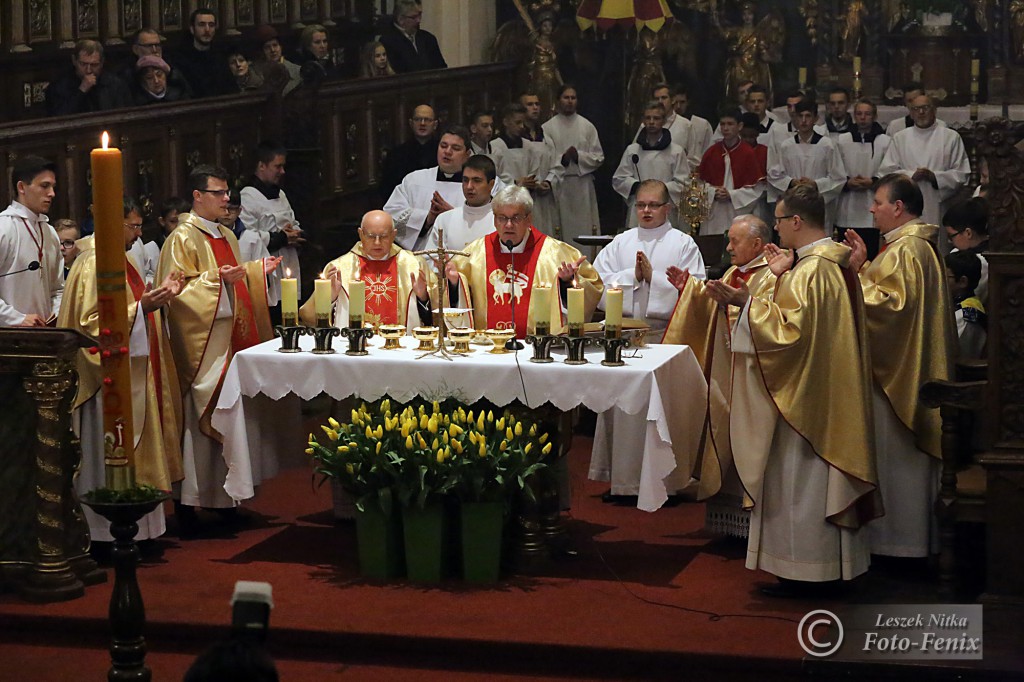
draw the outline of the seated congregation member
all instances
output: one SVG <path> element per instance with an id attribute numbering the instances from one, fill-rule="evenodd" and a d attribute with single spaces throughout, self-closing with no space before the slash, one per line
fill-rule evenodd
<path id="1" fill-rule="evenodd" d="M 532 199 L 526 188 L 515 186 L 505 188 L 496 194 L 492 202 L 496 232 L 477 240 L 466 247 L 469 257 L 456 259 L 447 274 L 452 285 L 458 284 L 460 306 L 473 308 L 474 326 L 478 329 L 515 327 L 518 339 L 534 332 L 536 316 L 541 313 L 538 304 L 531 301 L 534 285 L 550 286 L 547 311 L 553 332 L 557 333 L 565 319 L 567 289 L 575 284 L 584 290 L 584 321 L 590 320 L 604 289 L 600 276 L 579 251 L 570 245 L 543 234 L 532 225 Z M 512 319 L 511 303 L 515 298 L 515 320 Z"/>
<path id="2" fill-rule="evenodd" d="M 346 327 L 349 321 L 349 293 L 352 281 L 362 281 L 365 285 L 365 321 L 374 324 L 402 324 L 409 329 L 432 324 L 431 311 L 435 303 L 435 278 L 423 260 L 400 248 L 395 242 L 396 231 L 391 217 L 385 211 L 375 210 L 365 214 L 358 229 L 360 242 L 348 253 L 328 263 L 324 270 L 324 276 L 332 281 L 333 318 L 338 329 Z M 315 299 L 309 298 L 300 309 L 300 318 L 304 324 L 315 326 Z"/>
<path id="3" fill-rule="evenodd" d="M 172 272 L 155 288 L 148 288 L 137 265 L 127 255 L 125 261 L 126 290 L 130 335 L 127 343 L 131 376 L 132 431 L 136 482 L 169 491 L 173 483 L 183 478 L 181 451 L 181 394 L 163 319 L 163 307 L 179 293 L 182 285 L 180 273 Z M 78 352 L 76 363 L 79 378 L 78 391 L 73 404 L 76 430 L 82 444 L 82 465 L 74 482 L 79 495 L 105 485 L 103 405 L 101 389 L 103 378 L 100 355 L 83 348 Z M 99 303 L 97 296 L 97 269 L 94 236 L 80 240 L 82 251 L 69 276 L 57 326 L 75 329 L 97 339 L 100 333 Z M 142 233 L 142 209 L 133 198 L 124 199 L 124 247 L 126 252 Z M 164 511 L 161 506 L 138 521 L 137 540 L 153 539 L 165 533 Z M 83 505 L 93 542 L 112 542 L 108 521 Z"/>
<path id="4" fill-rule="evenodd" d="M 817 597 L 866 572 L 870 561 L 868 534 L 863 525 L 883 512 L 877 491 L 869 386 L 870 369 L 862 301 L 854 283 L 851 288 L 844 273 L 851 251 L 825 234 L 824 201 L 813 184 L 798 184 L 784 193 L 775 207 L 776 226 L 782 246 L 795 252 L 769 247 L 770 267 L 780 276 L 771 299 L 753 297 L 744 282 L 733 286 L 721 280 L 707 283 L 708 294 L 717 302 L 739 308 L 738 320 L 732 329 L 731 348 L 735 361 L 730 420 L 744 427 L 729 431 L 735 466 L 752 505 L 746 565 L 775 575 L 780 583 L 761 588 L 768 596 Z"/>
<path id="5" fill-rule="evenodd" d="M 412 134 L 411 138 L 389 150 L 382 164 L 381 190 L 383 198 L 387 199 L 408 174 L 418 170 L 429 168 L 437 164 L 437 150 L 439 139 L 437 132 L 438 122 L 433 108 L 424 103 L 415 107 L 408 122 Z"/>
<path id="6" fill-rule="evenodd" d="M 520 103 L 512 103 L 505 108 L 502 123 L 502 132 L 491 144 L 492 151 L 491 156 L 495 163 L 497 175 L 505 185 L 519 185 L 528 189 L 534 201 L 533 218 L 535 227 L 547 235 L 553 235 L 559 219 L 557 206 L 551 182 L 546 178 L 551 165 L 549 150 L 542 141 L 532 141 L 525 136 L 527 128 L 527 108 Z"/>
<path id="7" fill-rule="evenodd" d="M 627 146 L 612 179 L 612 187 L 627 203 L 627 227 L 636 227 L 638 214 L 634 209 L 637 190 L 643 180 L 658 180 L 666 185 L 669 196 L 669 213 L 674 219 L 678 218 L 676 206 L 689 173 L 689 165 L 682 147 L 674 143 L 671 132 L 664 128 L 665 110 L 660 103 L 653 101 L 648 103 L 643 112 L 643 128 L 634 142 Z"/>
<path id="8" fill-rule="evenodd" d="M 875 260 L 866 262 L 866 246 L 853 230 L 846 232 L 846 242 L 851 248 L 850 269 L 858 273 L 863 292 L 873 377 L 872 387 L 879 487 L 887 514 L 869 525 L 872 553 L 891 557 L 922 558 L 938 551 L 937 519 L 935 512 L 941 468 L 941 420 L 938 410 L 927 409 L 918 398 L 918 391 L 924 382 L 950 380 L 953 352 L 957 343 L 944 267 L 937 248 L 937 226 L 924 223 L 920 218 L 925 203 L 917 183 L 903 174 L 894 173 L 881 178 L 876 185 L 872 211 L 884 244 Z"/>
<path id="9" fill-rule="evenodd" d="M 104 71 L 105 62 L 103 45 L 96 40 L 85 39 L 77 41 L 71 60 L 71 68 L 51 82 L 45 91 L 47 113 L 52 116 L 88 113 L 104 111 L 132 106 L 132 98 L 127 84 L 115 75 Z"/>
<path id="10" fill-rule="evenodd" d="M 155 55 L 148 55 L 137 59 L 135 79 L 136 87 L 135 91 L 134 104 L 140 106 L 151 104 L 182 101 L 190 98 L 190 94 L 178 84 L 169 82 L 170 67 L 163 59 Z"/>
<path id="11" fill-rule="evenodd" d="M 254 33 L 254 41 L 259 47 L 263 58 L 257 62 L 265 83 L 273 83 L 280 91 L 282 95 L 287 95 L 302 83 L 299 65 L 285 59 L 277 30 L 272 26 L 265 24 L 258 27 Z"/>
<path id="12" fill-rule="evenodd" d="M 391 64 L 396 73 L 405 73 L 415 71 L 447 68 L 436 38 L 433 34 L 420 28 L 423 10 L 419 0 L 395 0 L 391 23 L 381 31 L 380 40 L 385 47 Z"/>
<path id="13" fill-rule="evenodd" d="M 470 136 L 468 130 L 461 126 L 449 126 L 442 134 L 437 149 L 436 166 L 413 172 L 406 176 L 394 190 L 382 209 L 392 216 L 397 232 L 396 243 L 403 248 L 414 250 L 422 249 L 438 216 L 444 212 L 463 204 L 464 200 L 462 189 L 462 168 L 470 156 Z M 499 180 L 495 180 L 494 192 L 504 186 Z"/>
<path id="14" fill-rule="evenodd" d="M 815 184 L 826 205 L 825 229 L 830 232 L 834 224 L 836 202 L 847 180 L 847 175 L 840 155 L 831 139 L 818 133 L 813 130 L 818 117 L 817 105 L 809 101 L 801 101 L 795 105 L 797 134 L 779 141 L 775 148 L 769 148 L 768 178 L 769 184 L 768 198 L 770 203 L 795 184 Z"/>
<path id="15" fill-rule="evenodd" d="M 672 266 L 668 268 L 667 279 L 680 294 L 662 342 L 690 345 L 708 380 L 708 408 L 699 470 L 693 474 L 699 479 L 697 498 L 706 501 L 705 526 L 710 532 L 746 538 L 749 530 L 749 512 L 743 506 L 744 492 L 734 465 L 730 436 L 730 403 L 733 384 L 733 361 L 729 346 L 729 337 L 740 311 L 734 307 L 721 308 L 709 295 L 702 277 L 692 277 L 689 269 Z M 772 229 L 754 214 L 735 217 L 729 229 L 727 249 L 732 265 L 724 274 L 722 280 L 737 288 L 742 281 L 752 297 L 770 300 L 777 280 L 764 255 L 764 247 L 772 242 Z M 745 428 L 737 423 L 734 428 Z"/>
<path id="16" fill-rule="evenodd" d="M 172 489 L 177 520 L 185 535 L 200 530 L 195 506 L 212 509 L 230 520 L 237 517 L 236 502 L 224 488 L 228 471 L 222 450 L 222 436 L 212 426 L 210 421 L 226 370 L 235 353 L 273 337 L 267 303 L 267 278 L 280 264 L 279 257 L 250 262 L 242 261 L 234 234 L 218 222 L 226 213 L 229 193 L 226 170 L 201 164 L 189 174 L 192 202 L 191 212 L 182 216 L 161 250 L 155 281 L 164 281 L 171 272 L 183 272 L 183 291 L 168 304 L 167 318 L 173 356 L 183 396 L 183 460 L 186 478 Z"/>
<path id="17" fill-rule="evenodd" d="M 387 48 L 379 41 L 374 40 L 368 43 L 363 47 L 360 53 L 360 58 L 359 77 L 364 78 L 374 78 L 395 75 L 395 71 L 391 66 L 388 59 Z"/>
<path id="18" fill-rule="evenodd" d="M 331 51 L 328 34 L 325 27 L 320 24 L 308 24 L 301 32 L 299 42 L 299 55 L 297 61 L 303 73 L 312 68 L 319 67 L 321 77 L 327 80 L 333 80 L 343 77 L 342 69 L 336 64 Z"/>
<path id="19" fill-rule="evenodd" d="M 989 264 L 983 253 L 989 249 L 989 234 L 988 229 L 989 207 L 986 199 L 979 196 L 952 206 L 943 216 L 942 226 L 952 247 L 951 252 L 964 251 L 971 252 L 978 256 L 981 266 L 980 280 L 977 285 L 976 294 L 983 302 L 987 301 Z"/>
<path id="20" fill-rule="evenodd" d="M 861 99 L 854 106 L 854 127 L 849 133 L 838 136 L 835 141 L 847 173 L 847 181 L 837 201 L 836 227 L 841 230 L 854 229 L 865 242 L 870 260 L 877 254 L 879 246 L 879 234 L 870 211 L 874 194 L 872 187 L 879 176 L 879 169 L 891 140 L 876 121 L 877 107 L 871 100 Z"/>
<path id="21" fill-rule="evenodd" d="M 465 204 L 439 215 L 428 237 L 426 246 L 427 250 L 437 248 L 439 231 L 443 230 L 444 248 L 458 251 L 477 239 L 487 235 L 495 230 L 493 214 L 491 207 L 491 195 L 496 179 L 495 163 L 487 155 L 477 154 L 470 157 L 462 169 L 462 188 Z"/>
<path id="22" fill-rule="evenodd" d="M 724 138 L 715 143 L 705 152 L 698 170 L 700 178 L 707 183 L 708 198 L 711 204 L 710 214 L 701 227 L 702 234 L 725 234 L 735 216 L 749 214 L 755 210 L 765 191 L 765 176 L 755 149 L 740 139 L 741 115 L 738 110 L 728 109 L 720 114 L 719 128 Z"/>
<path id="23" fill-rule="evenodd" d="M 227 56 L 227 62 L 236 87 L 238 92 L 242 92 L 262 89 L 264 86 L 263 75 L 257 70 L 252 68 L 252 64 L 248 58 L 239 50 L 230 50 Z"/>
<path id="24" fill-rule="evenodd" d="M 119 76 L 125 83 L 132 84 L 136 82 L 136 76 L 138 60 L 148 56 L 155 56 L 168 63 L 164 56 L 162 38 L 157 30 L 149 28 L 142 28 L 135 34 L 131 47 L 131 54 L 126 62 L 119 71 Z M 169 72 L 167 76 L 168 87 L 175 91 L 184 93 L 189 99 L 192 95 L 191 87 L 180 70 L 169 65 Z M 132 95 L 137 96 L 138 92 Z"/>
<path id="25" fill-rule="evenodd" d="M 644 180 L 636 193 L 635 209 L 638 226 L 616 236 L 611 243 L 602 249 L 594 261 L 594 267 L 607 286 L 617 286 L 623 290 L 623 312 L 626 317 L 647 321 L 652 329 L 647 340 L 658 343 L 675 306 L 678 294 L 666 275 L 668 268 L 675 267 L 689 271 L 693 276 L 701 279 L 705 277 L 704 263 L 699 249 L 692 238 L 674 227 L 669 218 L 672 205 L 667 186 L 659 180 Z"/>
<path id="26" fill-rule="evenodd" d="M 987 318 L 984 305 L 975 292 L 981 277 L 981 257 L 969 251 L 957 251 L 947 255 L 945 259 L 946 274 L 954 308 L 954 315 L 959 343 L 959 359 L 984 359 L 987 336 Z"/>
<path id="27" fill-rule="evenodd" d="M 228 67 L 227 55 L 215 42 L 217 30 L 217 21 L 216 12 L 208 7 L 198 7 L 189 15 L 189 33 L 183 36 L 185 40 L 184 44 L 170 55 L 167 61 L 182 72 L 185 79 L 191 87 L 194 99 L 228 94 L 238 91 L 233 82 L 232 74 Z"/>

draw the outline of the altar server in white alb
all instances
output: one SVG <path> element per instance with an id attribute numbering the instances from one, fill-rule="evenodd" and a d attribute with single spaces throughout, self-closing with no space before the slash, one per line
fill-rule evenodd
<path id="1" fill-rule="evenodd" d="M 705 279 L 705 268 L 699 248 L 690 236 L 673 227 L 669 219 L 671 201 L 666 184 L 659 180 L 644 180 L 636 193 L 635 211 L 639 225 L 619 235 L 596 256 L 594 266 L 601 278 L 608 286 L 621 288 L 623 292 L 623 313 L 628 317 L 647 321 L 652 330 L 649 340 L 659 343 L 676 304 L 678 292 L 667 276 L 668 268 L 672 266 L 685 270 L 698 279 Z M 604 307 L 603 297 L 599 307 Z"/>
<path id="2" fill-rule="evenodd" d="M 58 236 L 46 216 L 55 195 L 55 164 L 35 155 L 27 155 L 17 160 L 12 169 L 11 182 L 14 200 L 0 215 L 0 326 L 43 326 L 55 318 L 59 311 L 64 285 L 64 263 Z"/>
<path id="3" fill-rule="evenodd" d="M 497 176 L 506 186 L 519 185 L 528 189 L 534 202 L 533 216 L 534 226 L 548 236 L 553 236 L 559 219 L 552 183 L 546 179 L 551 165 L 549 150 L 542 140 L 533 141 L 525 137 L 527 129 L 527 108 L 520 103 L 512 103 L 505 108 L 502 123 L 502 133 L 491 142 L 491 158 L 495 161 Z"/>
<path id="4" fill-rule="evenodd" d="M 921 93 L 910 102 L 910 111 L 914 121 L 914 126 L 894 134 L 879 171 L 883 175 L 896 172 L 909 176 L 918 186 L 924 198 L 924 213 L 920 216 L 925 223 L 938 225 L 955 193 L 967 183 L 970 175 L 970 163 L 960 135 L 947 127 L 939 125 L 936 120 L 936 108 L 931 96 Z M 945 231 L 939 230 L 939 253 L 948 251 Z"/>
<path id="5" fill-rule="evenodd" d="M 879 170 L 891 140 L 876 119 L 877 107 L 871 100 L 863 99 L 855 104 L 853 113 L 854 127 L 852 131 L 838 136 L 835 141 L 847 173 L 847 181 L 837 201 L 836 226 L 841 229 L 854 229 L 862 238 L 867 246 L 869 260 L 877 254 L 879 242 L 879 231 L 875 225 L 871 210 L 874 193 L 872 189 L 874 183 L 880 175 Z"/>
<path id="6" fill-rule="evenodd" d="M 768 141 L 766 145 L 768 148 L 777 147 L 782 140 L 793 137 L 797 134 L 796 125 L 796 105 L 802 101 L 808 100 L 807 95 L 798 89 L 787 96 L 786 101 L 788 121 L 784 123 L 780 120 L 776 125 L 771 126 L 768 137 Z M 824 135 L 828 133 L 827 127 L 823 124 L 816 124 L 813 129 L 817 134 Z"/>
<path id="7" fill-rule="evenodd" d="M 488 155 L 478 154 L 471 157 L 462 168 L 462 187 L 465 203 L 438 216 L 427 240 L 427 250 L 437 248 L 439 231 L 443 230 L 444 248 L 460 251 L 468 244 L 495 231 L 491 199 L 491 192 L 496 180 L 495 164 Z"/>
<path id="8" fill-rule="evenodd" d="M 740 113 L 754 113 L 758 118 L 758 143 L 770 146 L 774 129 L 778 128 L 782 125 L 775 114 L 768 109 L 768 94 L 766 88 L 760 85 L 754 84 L 749 88 Z M 720 125 L 713 134 L 713 141 L 717 142 L 725 137 Z"/>
<path id="9" fill-rule="evenodd" d="M 769 148 L 768 170 L 769 192 L 769 203 L 776 201 L 783 193 L 796 184 L 813 183 L 824 201 L 826 210 L 825 229 L 829 232 L 834 224 L 835 204 L 847 180 L 847 174 L 840 155 L 831 139 L 814 131 L 818 115 L 816 103 L 804 100 L 795 105 L 797 135 L 783 139 L 775 148 Z"/>
<path id="10" fill-rule="evenodd" d="M 665 184 L 670 197 L 669 214 L 674 221 L 678 218 L 675 208 L 689 173 L 689 165 L 682 147 L 674 143 L 671 132 L 664 127 L 665 109 L 659 102 L 650 101 L 643 111 L 643 128 L 633 143 L 627 146 L 612 179 L 612 187 L 627 202 L 628 227 L 635 227 L 638 223 L 638 215 L 634 208 L 636 193 L 641 183 L 646 180 L 660 180 Z"/>
<path id="11" fill-rule="evenodd" d="M 395 243 L 408 250 L 420 250 L 425 247 L 430 231 L 439 215 L 465 203 L 462 188 L 462 168 L 471 155 L 471 135 L 464 126 L 453 125 L 444 130 L 439 141 L 437 153 L 438 166 L 410 172 L 394 190 L 382 209 L 392 217 L 396 231 Z M 492 193 L 504 187 L 504 183 L 496 181 Z"/>
<path id="12" fill-rule="evenodd" d="M 699 167 L 699 178 L 707 184 L 706 189 L 711 212 L 701 226 L 701 234 L 723 234 L 727 232 L 735 215 L 753 214 L 766 190 L 765 171 L 759 159 L 755 148 L 740 139 L 741 115 L 739 109 L 725 109 L 719 116 L 719 127 L 724 137 L 705 152 Z"/>
<path id="13" fill-rule="evenodd" d="M 661 105 L 665 113 L 663 127 L 672 134 L 672 142 L 682 148 L 689 164 L 692 169 L 697 166 L 705 148 L 695 150 L 691 148 L 691 122 L 687 117 L 677 114 L 672 104 L 674 93 L 673 87 L 666 83 L 656 83 L 651 90 L 651 100 Z M 638 138 L 645 130 L 645 125 L 642 121 L 637 129 L 634 139 Z"/>
<path id="14" fill-rule="evenodd" d="M 593 174 L 604 163 L 604 155 L 597 131 L 591 122 L 577 113 L 577 94 L 573 85 L 565 84 L 560 87 L 558 99 L 558 113 L 542 125 L 545 143 L 549 149 L 554 162 L 547 178 L 555 189 L 560 218 L 561 240 L 571 244 L 576 236 L 592 234 L 599 225 L 599 216 Z"/>

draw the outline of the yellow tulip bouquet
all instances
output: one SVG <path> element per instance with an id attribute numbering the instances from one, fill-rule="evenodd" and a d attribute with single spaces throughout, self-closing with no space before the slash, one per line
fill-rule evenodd
<path id="1" fill-rule="evenodd" d="M 544 466 L 543 460 L 553 449 L 548 434 L 539 432 L 537 423 L 517 418 L 507 410 L 496 419 L 492 410 L 475 412 L 453 399 L 443 403 L 418 401 L 393 412 L 391 401 L 386 399 L 351 410 L 351 421 L 343 424 L 331 417 L 321 428 L 327 438 L 322 442 L 310 433 L 306 452 L 315 460 L 315 472 L 321 476 L 320 484 L 333 477 L 353 498 L 360 511 L 375 500 L 385 514 L 390 514 L 396 497 L 401 506 L 423 508 L 428 502 L 450 493 L 465 502 L 492 501 L 506 499 L 510 491 L 521 490 L 532 496 L 527 480 Z"/>

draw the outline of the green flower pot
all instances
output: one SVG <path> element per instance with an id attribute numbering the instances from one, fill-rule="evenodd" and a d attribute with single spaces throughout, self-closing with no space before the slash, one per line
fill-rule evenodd
<path id="1" fill-rule="evenodd" d="M 404 571 L 402 533 L 400 516 L 394 512 L 388 518 L 378 506 L 370 504 L 365 511 L 356 510 L 356 528 L 360 574 L 371 579 L 386 580 L 400 577 Z"/>
<path id="2" fill-rule="evenodd" d="M 423 509 L 413 507 L 403 508 L 402 514 L 407 576 L 411 581 L 425 583 L 439 583 L 443 575 L 444 561 L 445 517 L 443 507 L 440 503 L 429 504 Z"/>
<path id="3" fill-rule="evenodd" d="M 504 502 L 465 502 L 460 505 L 462 569 L 464 581 L 473 584 L 492 584 L 498 581 L 500 572 L 504 519 Z"/>

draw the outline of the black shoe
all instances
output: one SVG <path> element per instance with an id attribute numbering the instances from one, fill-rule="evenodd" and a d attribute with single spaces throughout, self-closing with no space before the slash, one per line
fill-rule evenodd
<path id="1" fill-rule="evenodd" d="M 238 528 L 248 526 L 252 524 L 253 518 L 249 515 L 241 513 L 238 507 L 233 507 L 229 508 L 211 508 L 206 510 L 213 513 L 219 517 L 221 523 L 231 528 Z"/>
<path id="2" fill-rule="evenodd" d="M 203 525 L 199 518 L 198 514 L 195 507 L 184 505 L 179 501 L 174 500 L 174 515 L 177 522 L 179 534 L 180 538 L 191 538 L 200 534 L 203 529 Z"/>
<path id="3" fill-rule="evenodd" d="M 634 495 L 626 495 L 614 494 L 609 490 L 602 494 L 601 497 L 602 502 L 609 504 L 613 504 L 621 506 L 635 506 L 638 502 L 638 496 Z"/>

